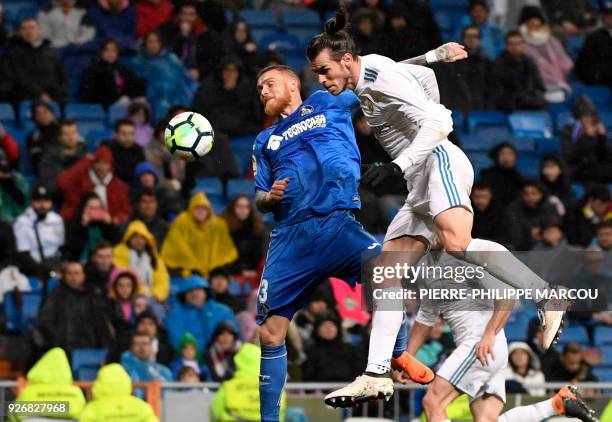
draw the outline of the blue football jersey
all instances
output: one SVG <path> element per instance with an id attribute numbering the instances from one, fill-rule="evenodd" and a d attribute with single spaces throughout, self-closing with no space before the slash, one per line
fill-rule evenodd
<path id="1" fill-rule="evenodd" d="M 274 211 L 274 217 L 277 222 L 297 223 L 313 215 L 323 215 L 339 209 L 352 209 L 360 207 L 360 198 L 358 192 L 358 183 L 360 176 L 360 157 L 352 124 L 352 111 L 360 106 L 358 100 L 353 91 L 347 91 L 337 96 L 332 95 L 325 91 L 317 91 L 304 101 L 294 113 L 278 121 L 257 136 L 254 146 L 254 159 L 255 187 L 260 190 L 269 191 L 274 181 L 287 178 L 289 182 L 285 195 Z"/>

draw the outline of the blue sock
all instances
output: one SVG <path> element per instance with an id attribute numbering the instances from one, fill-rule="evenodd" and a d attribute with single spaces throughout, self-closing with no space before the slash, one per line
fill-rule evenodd
<path id="1" fill-rule="evenodd" d="M 287 351 L 284 343 L 279 346 L 261 346 L 261 353 L 260 376 L 260 384 L 259 388 L 260 396 L 260 404 L 261 422 L 279 422 L 280 405 L 280 401 L 287 374 Z"/>
<path id="2" fill-rule="evenodd" d="M 396 341 L 393 352 L 393 357 L 396 358 L 400 356 L 405 350 L 406 352 L 408 333 L 408 317 L 404 314 L 403 320 L 397 335 Z"/>

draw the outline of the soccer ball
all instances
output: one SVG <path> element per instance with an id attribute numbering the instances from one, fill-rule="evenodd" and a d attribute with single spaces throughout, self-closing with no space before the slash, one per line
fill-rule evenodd
<path id="1" fill-rule="evenodd" d="M 209 121 L 203 116 L 197 113 L 189 111 L 181 113 L 172 118 L 165 129 L 164 137 L 166 146 L 173 156 L 186 161 L 190 161 L 198 159 L 210 152 L 214 141 L 214 131 Z"/>

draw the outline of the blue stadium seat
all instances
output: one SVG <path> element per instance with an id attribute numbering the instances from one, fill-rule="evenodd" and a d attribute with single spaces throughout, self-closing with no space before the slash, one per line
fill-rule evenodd
<path id="1" fill-rule="evenodd" d="M 587 331 L 583 326 L 579 325 L 566 325 L 564 328 L 558 341 L 559 344 L 566 344 L 571 342 L 575 342 L 583 345 L 587 345 L 590 343 Z"/>
<path id="2" fill-rule="evenodd" d="M 239 16 L 247 22 L 252 29 L 257 28 L 261 29 L 262 28 L 275 29 L 277 26 L 277 20 L 275 15 L 272 11 L 268 10 L 250 10 L 246 9 L 239 12 Z"/>
<path id="3" fill-rule="evenodd" d="M 221 181 L 218 177 L 208 177 L 206 178 L 196 178 L 196 187 L 206 193 L 207 196 L 212 197 L 223 197 L 223 185 Z"/>
<path id="4" fill-rule="evenodd" d="M 210 196 L 209 198 L 211 205 L 213 208 L 213 212 L 217 215 L 222 214 L 226 207 L 226 202 L 222 196 Z"/>
<path id="5" fill-rule="evenodd" d="M 71 102 L 76 102 L 78 93 L 79 87 L 80 82 L 78 78 L 69 78 L 68 81 L 68 101 Z"/>
<path id="6" fill-rule="evenodd" d="M 302 48 L 306 47 L 311 39 L 321 31 L 310 28 L 288 28 L 288 33 L 298 38 L 301 44 Z"/>
<path id="7" fill-rule="evenodd" d="M 114 130 L 108 128 L 104 128 L 100 130 L 91 130 L 87 133 L 87 137 L 84 136 L 82 132 L 81 133 L 86 140 L 90 143 L 96 144 L 104 140 L 111 139 L 114 135 Z"/>
<path id="8" fill-rule="evenodd" d="M 229 294 L 235 296 L 241 296 L 242 292 L 241 283 L 235 279 L 231 279 L 229 282 L 228 291 Z"/>
<path id="9" fill-rule="evenodd" d="M 32 291 L 41 291 L 42 289 L 42 287 L 40 279 L 36 277 L 28 277 L 28 281 Z"/>
<path id="10" fill-rule="evenodd" d="M 430 0 L 430 5 L 432 9 L 441 8 L 464 8 L 467 12 L 468 6 L 468 0 Z"/>
<path id="11" fill-rule="evenodd" d="M 234 150 L 234 157 L 239 171 L 241 176 L 245 176 L 252 165 L 252 151 L 243 149 L 241 150 Z"/>
<path id="12" fill-rule="evenodd" d="M 507 119 L 505 114 L 501 112 L 491 111 L 474 111 L 469 113 L 467 117 L 468 131 L 473 132 L 477 126 L 498 126 L 503 127 L 507 125 Z"/>
<path id="13" fill-rule="evenodd" d="M 30 120 L 32 119 L 30 107 L 31 108 L 32 101 L 22 101 L 19 106 L 19 112 L 21 120 Z M 59 118 L 61 113 L 60 108 L 57 102 L 53 101 L 49 103 L 56 117 Z"/>
<path id="14" fill-rule="evenodd" d="M 529 152 L 531 153 L 535 151 L 535 143 L 533 139 L 529 138 L 516 137 L 512 137 L 505 140 L 516 148 L 517 152 Z"/>
<path id="15" fill-rule="evenodd" d="M 22 19 L 32 17 L 36 18 L 38 11 L 38 7 L 35 2 L 27 1 L 20 1 L 18 2 L 3 2 L 3 8 L 4 18 L 5 22 L 16 30 L 18 29 L 19 24 Z"/>
<path id="16" fill-rule="evenodd" d="M 544 138 L 537 138 L 539 139 L 534 139 L 536 151 L 538 156 L 542 157 L 546 155 L 550 155 L 551 154 L 556 155 L 560 154 L 561 150 L 561 144 L 559 138 L 552 138 L 548 139 Z"/>
<path id="17" fill-rule="evenodd" d="M 514 136 L 521 137 L 548 138 L 552 137 L 552 124 L 550 116 L 547 112 L 519 112 L 510 113 L 508 119 L 510 127 Z"/>
<path id="18" fill-rule="evenodd" d="M 269 50 L 276 51 L 282 54 L 290 53 L 303 54 L 301 40 L 294 35 L 285 33 L 271 33 L 263 37 L 260 43 L 264 50 Z"/>
<path id="19" fill-rule="evenodd" d="M 107 131 L 108 129 L 104 120 L 85 120 L 83 121 L 79 120 L 77 121 L 79 132 L 84 139 L 90 140 L 94 135 L 98 136 L 98 134 L 104 131 Z"/>
<path id="20" fill-rule="evenodd" d="M 232 179 L 227 182 L 227 199 L 231 200 L 237 196 L 242 194 L 250 196 L 250 197 L 254 195 L 254 182 L 250 180 L 242 179 Z"/>
<path id="21" fill-rule="evenodd" d="M 15 117 L 14 110 L 11 104 L 7 103 L 0 103 L 0 122 L 2 122 L 2 124 L 13 124 L 15 121 Z"/>
<path id="22" fill-rule="evenodd" d="M 612 90 L 605 86 L 590 86 L 577 84 L 573 86 L 574 92 L 574 99 L 578 98 L 582 94 L 586 95 L 596 106 L 605 105 L 612 105 Z"/>
<path id="23" fill-rule="evenodd" d="M 42 290 L 28 292 L 22 295 L 21 325 L 21 330 L 25 332 L 29 331 L 36 321 L 38 316 L 38 312 L 40 305 L 42 301 Z"/>
<path id="24" fill-rule="evenodd" d="M 517 161 L 517 166 L 518 170 L 522 176 L 526 179 L 536 179 L 539 177 L 540 169 L 540 160 L 534 157 L 530 154 L 518 154 Z"/>
<path id="25" fill-rule="evenodd" d="M 597 377 L 600 382 L 612 382 L 612 368 L 606 367 L 594 367 L 593 370 L 594 375 Z"/>
<path id="26" fill-rule="evenodd" d="M 46 294 L 48 294 L 52 292 L 60 283 L 59 279 L 54 277 L 48 279 L 45 285 Z"/>
<path id="27" fill-rule="evenodd" d="M 103 107 L 99 104 L 70 103 L 66 105 L 65 112 L 66 118 L 75 120 L 80 121 L 100 121 L 102 122 L 106 120 L 106 114 Z"/>
<path id="28" fill-rule="evenodd" d="M 71 366 L 73 373 L 76 376 L 81 367 L 101 367 L 105 363 L 108 352 L 108 349 L 74 349 L 72 355 L 71 362 Z"/>
<path id="29" fill-rule="evenodd" d="M 465 124 L 464 118 L 465 118 L 462 112 L 458 110 L 452 110 L 453 128 L 457 131 L 463 131 L 464 129 L 464 122 Z"/>
<path id="30" fill-rule="evenodd" d="M 594 342 L 595 346 L 600 346 L 608 344 L 612 346 L 612 327 L 606 326 L 595 327 L 594 334 Z"/>
<path id="31" fill-rule="evenodd" d="M 28 132 L 22 128 L 16 126 L 16 123 L 4 123 L 5 130 L 7 130 L 13 137 L 20 146 L 21 147 L 25 147 L 27 138 Z"/>
<path id="32" fill-rule="evenodd" d="M 586 37 L 583 35 L 576 35 L 566 38 L 566 49 L 568 53 L 574 60 L 577 56 L 585 41 Z"/>
<path id="33" fill-rule="evenodd" d="M 321 18 L 320 20 L 319 14 L 313 11 L 305 10 L 300 11 L 285 11 L 282 17 L 283 26 L 289 31 L 295 28 L 309 28 L 320 31 L 322 27 Z"/>
<path id="34" fill-rule="evenodd" d="M 14 296 L 12 292 L 4 294 L 4 312 L 6 320 L 5 325 L 7 332 L 16 333 L 21 332 L 21 319 L 20 315 L 21 313 L 19 308 L 15 302 Z"/>
<path id="35" fill-rule="evenodd" d="M 454 27 L 453 20 L 453 15 L 446 10 L 439 9 L 434 11 L 434 16 L 435 20 L 442 31 L 448 32 L 449 34 L 453 32 Z"/>
<path id="36" fill-rule="evenodd" d="M 80 367 L 76 372 L 76 379 L 79 381 L 95 381 L 99 370 L 101 366 L 92 366 L 86 365 Z"/>
<path id="37" fill-rule="evenodd" d="M 573 115 L 571 112 L 567 111 L 566 112 L 562 112 L 557 115 L 556 118 L 555 129 L 556 133 L 560 133 L 563 127 L 569 123 L 573 122 Z"/>
<path id="38" fill-rule="evenodd" d="M 251 136 L 243 136 L 245 137 L 230 138 L 230 143 L 233 151 L 240 150 L 245 150 L 252 151 L 255 140 L 255 137 Z"/>
<path id="39" fill-rule="evenodd" d="M 604 125 L 608 130 L 608 131 L 612 130 L 612 111 L 600 111 L 599 110 L 598 115 L 600 119 Z"/>
<path id="40" fill-rule="evenodd" d="M 251 31 L 251 35 L 254 42 L 261 48 L 264 48 L 261 46 L 263 46 L 262 42 L 263 38 L 273 33 L 277 33 L 272 29 L 266 28 L 252 28 Z"/>
<path id="41" fill-rule="evenodd" d="M 306 58 L 301 54 L 288 54 L 284 56 L 285 64 L 292 68 L 296 73 L 300 74 L 305 67 L 308 66 L 308 62 Z"/>
<path id="42" fill-rule="evenodd" d="M 397 208 L 391 208 L 388 212 L 387 217 L 388 221 L 392 221 L 395 217 L 399 211 L 401 209 Z"/>
<path id="43" fill-rule="evenodd" d="M 504 141 L 513 136 L 512 135 L 508 126 L 496 126 L 480 125 L 475 127 L 473 131 L 469 133 L 482 138 L 486 138 L 489 142 L 491 144 L 495 145 Z"/>
<path id="44" fill-rule="evenodd" d="M 602 354 L 602 364 L 607 365 L 612 365 L 612 344 L 608 345 L 605 345 L 600 347 Z"/>
<path id="45" fill-rule="evenodd" d="M 127 108 L 129 108 L 125 105 L 113 105 L 109 107 L 108 112 L 108 120 L 111 125 L 115 125 L 113 124 L 118 120 L 126 117 L 127 115 Z"/>
<path id="46" fill-rule="evenodd" d="M 478 179 L 481 170 L 489 167 L 493 165 L 493 161 L 487 153 L 469 153 L 468 156 L 474 168 L 474 174 L 476 179 Z"/>
<path id="47" fill-rule="evenodd" d="M 585 193 L 585 189 L 584 185 L 576 183 L 575 183 L 570 186 L 575 197 L 579 199 L 583 197 Z M 612 341 L 612 336 L 611 338 L 611 343 Z"/>
<path id="48" fill-rule="evenodd" d="M 504 328 L 505 334 L 509 342 L 516 341 L 526 341 L 527 337 L 528 322 L 520 320 L 513 323 L 508 322 Z"/>

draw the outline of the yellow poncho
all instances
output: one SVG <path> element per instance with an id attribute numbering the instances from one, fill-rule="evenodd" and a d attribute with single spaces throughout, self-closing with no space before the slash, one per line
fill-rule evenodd
<path id="1" fill-rule="evenodd" d="M 182 270 L 183 276 L 187 276 L 196 269 L 202 276 L 207 277 L 211 269 L 231 263 L 237 259 L 238 253 L 230 234 L 227 224 L 224 219 L 215 215 L 208 199 L 204 193 L 198 193 L 190 199 L 188 209 L 180 214 L 172 224 L 163 245 L 161 253 L 162 258 L 169 268 Z M 205 206 L 209 212 L 208 218 L 202 224 L 196 223 L 192 216 L 193 209 L 198 206 Z"/>

